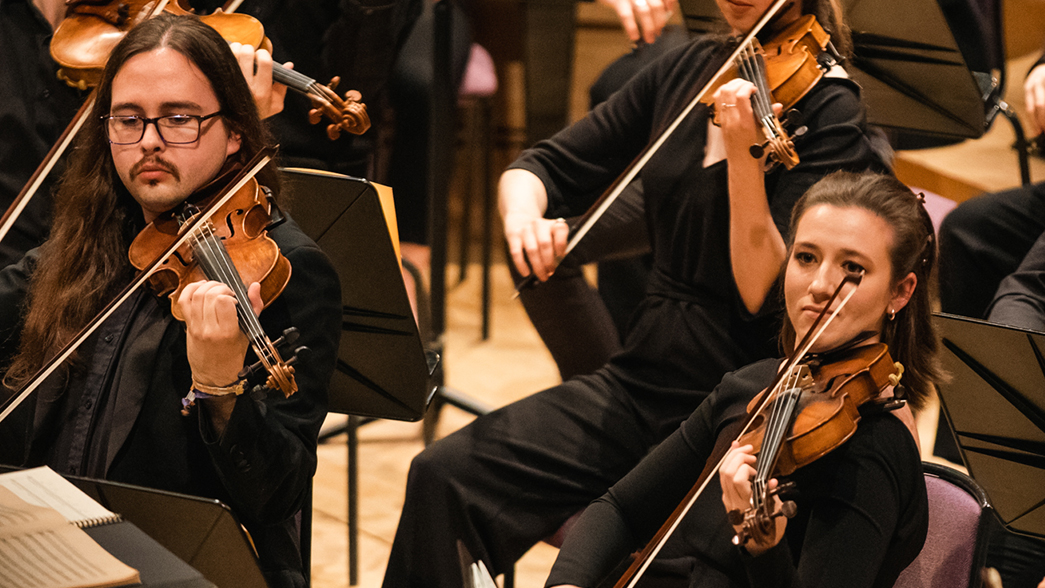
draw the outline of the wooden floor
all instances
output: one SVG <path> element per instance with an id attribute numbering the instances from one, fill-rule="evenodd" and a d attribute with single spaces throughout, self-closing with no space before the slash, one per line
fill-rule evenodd
<path id="1" fill-rule="evenodd" d="M 559 382 L 557 371 L 517 301 L 511 300 L 510 278 L 502 261 L 493 267 L 494 288 L 491 339 L 480 341 L 479 266 L 471 266 L 466 280 L 449 291 L 444 364 L 449 385 L 497 407 Z M 361 428 L 359 456 L 360 488 L 359 586 L 375 587 L 380 585 L 402 504 L 406 476 L 411 458 L 423 449 L 419 424 L 379 421 Z M 975 193 L 1014 186 L 1019 183 L 1015 156 L 1010 149 L 1012 129 L 1000 119 L 983 139 L 942 149 L 899 154 L 900 165 L 906 181 L 960 201 Z M 316 588 L 337 588 L 348 586 L 346 488 L 346 449 L 343 435 L 320 447 L 315 489 L 312 579 Z M 619 32 L 605 27 L 607 15 L 598 4 L 582 4 L 582 10 L 594 11 L 594 20 L 603 24 L 579 33 L 573 103 L 574 118 L 583 113 L 587 88 L 603 66 L 628 49 Z M 537 545 L 517 566 L 516 585 L 520 588 L 536 588 L 542 585 L 557 551 L 546 545 Z M 1011 67 L 1006 98 L 1016 111 L 1023 111 L 1019 87 L 1031 58 L 1023 57 Z M 441 437 L 464 425 L 472 418 L 452 407 L 443 412 L 438 433 Z M 1032 161 L 1032 179 L 1045 180 L 1045 160 Z M 929 440 L 935 425 L 930 418 L 921 432 L 923 440 Z M 458 275 L 454 266 L 446 274 L 452 279 Z M 433 541 L 448 541 L 452 539 L 432 536 Z M 331 425 L 345 417 L 331 416 Z"/>

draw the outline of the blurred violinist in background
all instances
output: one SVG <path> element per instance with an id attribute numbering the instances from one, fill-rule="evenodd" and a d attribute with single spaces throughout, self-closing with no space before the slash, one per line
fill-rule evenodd
<path id="1" fill-rule="evenodd" d="M 169 298 L 139 288 L 86 338 L 72 357 L 43 381 L 35 376 L 136 276 L 129 255 L 143 230 L 174 222 L 175 213 L 192 214 L 183 204 L 197 202 L 200 208 L 256 155 L 275 144 L 262 124 L 252 92 L 227 41 L 197 18 L 164 13 L 133 28 L 114 49 L 55 196 L 54 223 L 49 240 L 0 272 L 0 331 L 6 407 L 13 392 L 39 385 L 0 425 L 0 463 L 19 466 L 48 465 L 60 473 L 112 480 L 217 499 L 230 505 L 252 535 L 269 586 L 306 586 L 296 520 L 316 465 L 317 436 L 327 409 L 327 386 L 333 370 L 340 333 L 341 299 L 337 275 L 324 253 L 278 208 L 279 182 L 274 163 L 258 172 L 259 190 L 249 191 L 251 216 L 263 211 L 269 241 L 279 247 L 272 265 L 292 269 L 270 290 L 269 276 L 250 279 L 245 293 L 234 293 L 232 280 L 203 279 L 185 270 L 176 295 Z M 258 337 L 277 336 L 292 326 L 300 329 L 298 344 L 312 350 L 308 359 L 292 367 L 286 387 L 244 367 L 257 363 Z M 180 259 L 213 260 L 218 254 L 197 246 Z M 256 325 L 248 340 L 239 323 Z M 202 244 L 213 243 L 206 234 L 191 232 Z"/>

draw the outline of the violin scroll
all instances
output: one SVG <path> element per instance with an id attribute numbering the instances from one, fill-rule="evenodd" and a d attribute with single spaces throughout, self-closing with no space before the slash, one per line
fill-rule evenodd
<path id="1" fill-rule="evenodd" d="M 795 486 L 793 482 L 786 482 L 769 491 L 766 499 L 760 508 L 753 506 L 743 512 L 736 509 L 729 511 L 728 518 L 732 525 L 742 527 L 732 540 L 733 545 L 742 546 L 753 540 L 758 545 L 769 547 L 775 534 L 775 519 L 782 516 L 788 519 L 793 518 L 797 513 L 797 506 L 794 501 L 788 500 L 779 501 L 774 499 L 780 495 L 792 491 Z"/>
<path id="2" fill-rule="evenodd" d="M 328 137 L 332 140 L 337 140 L 342 130 L 356 135 L 360 135 L 367 131 L 371 125 L 370 119 L 360 93 L 355 90 L 346 91 L 343 100 L 334 92 L 341 79 L 336 76 L 325 86 L 315 83 L 314 90 L 307 93 L 314 106 L 309 112 L 309 122 L 315 125 L 325 116 L 332 121 L 327 127 Z"/>

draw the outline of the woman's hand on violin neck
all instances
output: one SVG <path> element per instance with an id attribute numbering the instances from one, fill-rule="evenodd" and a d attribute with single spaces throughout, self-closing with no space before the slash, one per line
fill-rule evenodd
<path id="1" fill-rule="evenodd" d="M 749 150 L 751 146 L 762 142 L 762 136 L 757 125 L 752 100 L 756 92 L 755 86 L 751 82 L 738 78 L 726 83 L 717 90 L 714 96 L 716 113 L 715 121 L 722 130 L 727 156 L 730 166 L 749 164 L 761 168 L 762 162 L 752 157 Z"/>
<path id="2" fill-rule="evenodd" d="M 229 45 L 238 62 L 241 70 L 247 82 L 259 111 L 260 118 L 264 119 L 277 114 L 283 110 L 287 87 L 282 84 L 273 82 L 272 74 L 273 64 L 272 56 L 267 50 L 261 49 L 256 50 L 253 46 L 233 42 Z M 289 69 L 293 67 L 292 63 L 287 63 L 282 66 Z"/>
<path id="3" fill-rule="evenodd" d="M 755 467 L 756 459 L 751 445 L 740 446 L 737 441 L 733 441 L 719 469 L 719 475 L 723 504 L 727 513 L 734 510 L 744 513 L 752 508 L 752 479 L 756 473 Z M 758 555 L 779 543 L 786 528 L 786 518 L 781 516 L 775 519 L 776 532 L 770 543 L 758 543 L 754 541 L 748 541 L 744 548 L 752 555 Z M 779 497 L 773 496 L 775 513 L 780 507 Z M 769 482 L 769 489 L 775 489 L 778 481 L 774 479 Z M 734 525 L 735 531 L 739 534 L 744 526 Z"/>
<path id="4" fill-rule="evenodd" d="M 542 281 L 547 280 L 553 273 L 558 261 L 565 253 L 569 230 L 568 225 L 560 219 L 551 220 L 542 217 L 547 207 L 547 195 L 543 184 L 537 176 L 524 170 L 514 169 L 503 173 L 499 186 L 499 205 L 510 255 L 516 268 L 522 276 L 529 276 L 532 271 Z"/>
<path id="5" fill-rule="evenodd" d="M 185 318 L 188 360 L 191 367 L 194 380 L 202 384 L 217 386 L 227 386 L 237 381 L 239 373 L 243 366 L 249 341 L 240 329 L 236 309 L 237 302 L 231 289 L 221 282 L 201 281 L 186 285 L 177 301 Z M 247 290 L 255 314 L 260 313 L 263 307 L 259 283 L 252 283 Z"/>

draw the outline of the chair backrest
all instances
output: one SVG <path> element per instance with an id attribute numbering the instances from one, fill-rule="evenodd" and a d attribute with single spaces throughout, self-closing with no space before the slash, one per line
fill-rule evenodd
<path id="1" fill-rule="evenodd" d="M 945 586 L 952 588 L 976 588 L 981 585 L 980 572 L 984 565 L 989 527 L 994 517 L 993 510 L 985 493 L 972 479 L 956 470 L 935 464 L 923 463 L 929 504 L 929 527 L 925 544 L 919 556 L 901 573 L 895 588 L 927 588 Z"/>

